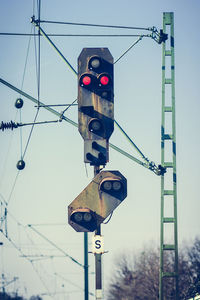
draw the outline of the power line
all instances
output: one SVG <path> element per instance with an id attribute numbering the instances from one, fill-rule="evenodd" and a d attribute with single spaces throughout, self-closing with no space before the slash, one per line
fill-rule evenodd
<path id="1" fill-rule="evenodd" d="M 138 39 L 123 53 L 114 63 L 115 64 L 125 55 L 140 41 L 142 40 L 143 36 L 144 35 L 140 35 Z"/>
<path id="2" fill-rule="evenodd" d="M 58 53 L 61 57 L 67 64 L 72 71 L 73 71 L 75 75 L 78 75 L 77 71 L 74 69 L 70 63 L 63 55 L 56 46 L 51 40 L 40 26 L 40 22 L 38 20 L 37 21 L 33 15 L 31 22 L 35 25 L 35 26 L 39 28 L 39 29 L 42 34 L 48 41 Z M 160 176 L 159 172 L 157 172 L 158 168 L 156 166 L 154 162 L 150 162 L 146 160 L 147 166 L 150 169 L 155 173 Z M 131 50 L 133 46 L 137 44 L 142 38 L 142 35 L 140 35 L 140 36 L 123 54 L 119 57 L 115 63 L 121 59 L 127 52 Z M 121 131 L 128 137 L 129 141 L 131 141 L 133 146 L 135 147 L 138 152 L 139 150 L 139 149 L 131 140 L 125 132 L 117 122 L 116 123 Z M 152 28 L 152 33 L 156 31 L 155 27 Z M 92 27 L 94 25 L 93 23 Z"/>
<path id="3" fill-rule="evenodd" d="M 132 160 L 141 165 L 147 168 L 149 168 L 149 166 L 145 163 L 136 158 L 130 154 L 123 150 L 111 143 L 109 143 L 109 146 L 118 152 Z M 37 99 L 22 91 L 21 91 L 17 88 L 1 78 L 0 77 L 0 82 L 7 86 L 13 90 L 14 90 L 17 92 L 21 92 L 23 96 L 27 98 L 37 104 L 38 103 Z M 62 120 L 66 121 L 67 122 L 76 127 L 78 127 L 78 124 L 72 120 L 66 117 L 67 116 L 62 116 Z M 43 107 L 47 110 L 60 117 L 61 115 L 62 114 L 52 108 L 47 106 L 47 107 Z M 44 105 L 45 106 L 44 103 L 40 102 L 40 105 Z"/>
<path id="4" fill-rule="evenodd" d="M 50 241 L 47 237 L 42 234 L 37 230 L 34 227 L 33 229 L 33 225 L 29 224 L 28 227 L 29 228 L 30 228 L 36 233 L 50 244 L 55 248 L 60 251 L 63 255 L 62 257 L 67 257 L 69 258 L 75 263 L 82 267 L 84 266 L 71 256 L 66 253 L 63 249 L 57 246 L 54 242 Z M 32 266 L 38 275 L 46 289 L 49 291 L 41 277 L 38 272 L 33 263 L 33 259 L 29 258 L 34 256 L 32 255 L 26 255 L 19 246 L 17 246 L 15 242 L 7 235 L 2 231 L 1 230 L 2 233 L 6 238 L 13 246 L 16 249 L 20 252 L 22 257 L 26 258 L 32 265 Z M 22 224 L 8 211 L 8 213 L 11 217 L 17 224 L 17 225 L 22 227 L 25 231 L 26 234 L 32 245 L 36 246 L 36 245 L 30 237 L 27 232 L 27 230 L 25 230 L 27 227 Z M 2 202 L 4 206 L 7 206 L 7 202 L 3 199 L 5 198 L 0 194 L 3 200 L 3 202 Z M 41 253 L 38 248 L 41 257 L 47 257 Z M 46 225 L 56 225 L 54 224 L 43 224 Z M 50 255 L 48 256 L 52 258 L 52 255 Z M 62 224 L 56 224 L 59 225 L 64 225 Z M 42 224 L 37 224 L 40 225 Z"/>
<path id="5" fill-rule="evenodd" d="M 16 184 L 19 174 L 20 171 L 18 170 L 16 175 L 12 186 L 11 191 L 8 198 L 7 205 L 9 204 L 11 198 L 15 188 Z"/>
<path id="6" fill-rule="evenodd" d="M 54 48 L 61 57 L 67 64 L 73 72 L 77 75 L 77 72 L 70 63 L 63 55 L 56 46 L 51 40 L 40 26 L 40 20 L 36 20 L 34 15 L 31 20 L 31 21 L 39 30 L 42 34 L 49 42 Z M 141 40 L 143 36 L 140 35 L 137 41 L 130 47 L 119 57 L 115 63 L 121 59 L 131 48 Z M 154 171 L 154 173 L 156 173 L 157 169 L 156 165 L 153 163 L 147 163 L 147 165 L 146 167 Z M 96 26 L 96 25 L 97 24 L 83 24 L 86 26 Z M 152 33 L 155 32 L 155 27 L 151 28 L 152 31 Z M 75 24 L 83 25 L 82 23 L 72 23 Z M 97 25 L 97 26 L 103 26 L 107 27 L 107 25 Z M 116 27 L 115 25 L 115 28 L 118 28 L 118 26 Z M 121 128 L 119 125 L 118 127 L 121 129 Z M 139 28 L 135 28 L 133 29 L 138 29 Z M 132 29 L 134 28 L 130 28 Z"/>
<path id="7" fill-rule="evenodd" d="M 77 34 L 69 34 L 65 33 L 55 34 L 49 33 L 46 35 L 50 36 L 59 37 L 139 37 L 142 35 L 140 34 Z M 20 33 L 14 33 L 4 32 L 0 32 L 0 36 L 17 36 L 21 37 L 26 36 L 38 36 L 38 34 Z M 151 35 L 149 34 L 144 34 L 143 37 L 151 37 Z"/>
<path id="8" fill-rule="evenodd" d="M 18 93 L 20 93 L 25 97 L 38 105 L 38 100 L 26 93 L 17 88 L 1 78 L 0 77 L 0 82 Z M 64 115 L 62 119 L 66 121 L 76 127 L 78 127 L 78 124 L 72 120 L 68 118 L 65 116 Z M 59 117 L 62 115 L 57 111 L 52 108 L 47 106 L 48 107 L 45 107 L 45 109 L 58 116 Z M 39 105 L 43 105 L 45 106 L 45 104 L 40 101 Z"/>
<path id="9" fill-rule="evenodd" d="M 66 226 L 66 223 L 40 223 L 38 224 L 30 224 L 30 225 L 35 227 L 36 226 Z"/>
<path id="10" fill-rule="evenodd" d="M 82 23 L 72 22 L 58 21 L 44 20 L 40 20 L 40 23 L 58 24 L 63 25 L 70 25 L 92 27 L 110 28 L 117 29 L 123 29 L 140 30 L 145 30 L 152 31 L 154 27 L 138 27 L 130 26 L 114 25 L 96 24 Z"/>
<path id="11" fill-rule="evenodd" d="M 25 256 L 25 257 L 31 264 L 34 270 L 38 276 L 41 282 L 47 291 L 49 293 L 50 293 L 49 290 L 44 281 L 40 275 L 38 271 L 32 262 L 29 258 Z M 12 239 L 4 234 L 4 232 L 1 233 L 6 237 L 6 238 L 13 246 L 16 250 L 18 250 L 23 256 L 24 254 L 20 247 L 19 247 L 14 243 Z"/>
<path id="12" fill-rule="evenodd" d="M 53 246 L 67 257 L 69 258 L 75 263 L 80 266 L 84 268 L 84 267 L 85 266 L 80 263 L 75 259 L 64 251 L 64 250 L 59 247 L 53 242 L 50 240 L 45 236 L 37 230 L 30 224 L 28 224 L 29 229 L 30 228 L 36 233 L 50 244 Z"/>
<path id="13" fill-rule="evenodd" d="M 55 273 L 53 274 L 65 281 L 78 288 L 78 289 L 85 290 L 83 288 L 78 285 L 73 283 L 71 280 L 67 279 L 59 274 L 57 273 Z M 92 296 L 96 296 L 91 292 L 88 293 Z"/>
<path id="14" fill-rule="evenodd" d="M 25 61 L 23 75 L 22 77 L 21 90 L 23 90 L 23 88 L 25 77 L 27 66 L 28 59 L 30 47 L 31 37 L 30 35 L 28 42 L 27 51 Z M 22 158 L 22 140 L 23 142 L 22 137 L 22 129 L 20 129 L 20 146 L 21 160 Z M 21 109 L 19 110 L 20 114 L 20 124 L 22 121 L 22 116 Z M 33 29 L 31 26 L 31 34 Z M 19 93 L 19 97 L 21 96 Z"/>
<path id="15" fill-rule="evenodd" d="M 37 78 L 37 92 L 38 108 L 35 115 L 31 130 L 30 131 L 28 138 L 23 155 L 22 154 L 22 159 L 24 159 L 28 146 L 30 142 L 31 137 L 33 132 L 34 126 L 39 113 L 40 94 L 40 55 L 41 57 L 40 52 L 41 52 L 40 47 L 40 35 L 38 31 L 38 61 L 36 58 L 36 62 Z M 40 20 L 40 13 L 41 5 L 41 1 L 39 0 L 38 7 L 38 14 Z"/>
<path id="16" fill-rule="evenodd" d="M 36 22 L 34 17 L 33 15 L 31 22 L 38 28 L 40 33 L 42 33 L 42 34 L 48 41 L 53 47 L 56 51 L 66 63 L 73 72 L 77 75 L 77 72 L 70 63 L 64 56 L 61 52 L 56 46 L 50 39 L 46 34 L 42 28 L 41 28 L 39 23 L 38 21 Z"/>

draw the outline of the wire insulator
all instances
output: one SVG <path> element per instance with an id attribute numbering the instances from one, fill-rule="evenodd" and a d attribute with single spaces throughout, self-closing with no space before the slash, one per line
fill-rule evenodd
<path id="1" fill-rule="evenodd" d="M 5 129 L 9 129 L 13 130 L 13 129 L 18 127 L 19 125 L 19 124 L 12 121 L 6 123 L 5 121 L 5 124 L 2 120 L 0 127 L 0 130 L 4 131 Z"/>
<path id="2" fill-rule="evenodd" d="M 23 105 L 24 101 L 23 103 L 23 99 L 19 98 L 17 98 L 15 103 L 15 107 L 18 109 L 21 109 Z"/>

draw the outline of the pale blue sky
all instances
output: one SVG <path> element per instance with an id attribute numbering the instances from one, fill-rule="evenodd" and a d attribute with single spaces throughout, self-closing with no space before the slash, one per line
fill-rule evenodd
<path id="1" fill-rule="evenodd" d="M 199 86 L 200 70 L 199 53 L 200 39 L 199 34 L 200 22 L 199 18 L 200 4 L 199 0 L 187 1 L 132 0 L 124 1 L 64 1 L 42 0 L 41 18 L 47 20 L 145 27 L 153 27 L 162 28 L 162 12 L 173 11 L 175 22 L 175 60 L 176 94 L 177 162 L 178 196 L 178 217 L 179 243 L 192 238 L 199 234 L 200 224 L 199 213 L 200 209 L 198 188 L 200 163 L 199 154 L 200 141 L 198 131 L 200 127 L 199 108 Z M 67 223 L 67 206 L 85 187 L 93 178 L 93 168 L 87 165 L 87 174 L 83 160 L 83 141 L 76 128 L 64 122 L 35 127 L 25 157 L 26 167 L 20 174 L 9 202 L 8 210 L 22 225 L 41 223 L 66 223 L 66 226 L 43 226 L 36 228 L 83 264 L 83 234 L 75 232 Z M 149 38 L 145 38 L 115 65 L 115 118 L 149 159 L 159 165 L 160 159 L 161 89 L 161 46 Z M 159 245 L 160 211 L 160 179 L 150 171 L 138 165 L 110 148 L 110 160 L 106 168 L 112 170 L 119 170 L 128 180 L 128 196 L 116 210 L 110 222 L 102 227 L 102 232 L 105 237 L 105 247 L 109 252 L 103 256 L 104 264 L 104 287 L 112 274 L 113 261 L 117 254 L 126 251 L 137 251 L 145 244 L 152 241 Z M 57 292 L 53 299 L 83 300 L 83 291 L 69 282 L 63 282 L 61 276 L 83 287 L 83 270 L 66 258 L 57 258 L 42 260 L 32 264 L 40 274 L 41 280 L 34 271 L 31 264 L 20 255 L 2 235 L 4 245 L 1 249 L 1 269 L 10 278 L 18 276 L 18 286 L 27 288 L 27 294 Z M 77 96 L 77 84 L 76 77 L 47 42 L 41 37 L 41 82 L 40 89 L 41 101 L 50 104 L 71 103 Z M 0 60 L 0 77 L 19 88 L 21 87 L 29 37 L 16 37 L 0 36 L 1 51 Z M 53 40 L 73 66 L 77 69 L 77 58 L 83 47 L 108 47 L 115 60 L 132 45 L 136 38 L 98 38 L 54 37 Z M 1 132 L 0 163 L 0 194 L 8 201 L 17 173 L 16 164 L 20 157 L 20 129 Z M 0 0 L 0 32 L 31 32 L 30 18 L 33 14 L 33 1 L 22 0 L 14 1 Z M 53 248 L 42 240 L 29 228 L 19 226 L 9 215 L 8 220 L 8 235 L 27 254 L 59 254 Z M 1 104 L 0 121 L 19 120 L 19 114 L 13 106 L 18 95 L 0 83 L 0 98 Z M 32 37 L 23 87 L 24 91 L 37 97 L 34 39 Z M 41 27 L 48 33 L 130 33 L 126 31 L 44 24 Z M 136 153 L 116 127 L 110 141 L 138 158 Z M 23 97 L 22 122 L 32 122 L 37 111 L 33 103 Z M 54 120 L 58 117 L 40 109 L 38 120 Z M 66 116 L 77 122 L 77 107 L 67 111 Z M 30 131 L 30 126 L 22 129 L 23 137 L 23 151 Z M 94 256 L 89 254 L 91 271 L 94 271 Z M 94 293 L 94 275 L 91 275 L 90 290 Z M 62 289 L 71 293 L 64 295 L 60 293 Z M 34 244 L 30 247 L 30 237 Z M 46 295 L 44 299 L 52 299 Z"/>

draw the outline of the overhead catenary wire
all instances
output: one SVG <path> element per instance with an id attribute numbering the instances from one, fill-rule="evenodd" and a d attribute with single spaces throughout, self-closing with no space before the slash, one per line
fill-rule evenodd
<path id="1" fill-rule="evenodd" d="M 72 66 L 69 62 L 62 54 L 55 45 L 49 38 L 43 30 L 41 29 L 40 24 L 41 22 L 45 22 L 40 20 L 39 21 L 34 19 L 36 18 L 32 18 L 32 22 L 38 27 L 39 27 L 39 31 L 45 36 L 50 43 L 55 49 L 58 53 L 64 60 L 74 73 L 77 75 L 77 72 Z M 90 26 L 101 27 L 107 27 L 129 29 L 134 29 L 151 30 L 152 32 L 153 28 L 143 28 L 135 27 L 119 26 L 105 25 L 89 24 L 77 23 L 73 23 L 65 22 L 65 24 L 76 25 Z M 127 52 L 131 50 L 133 46 L 137 44 L 145 35 L 136 35 L 140 37 L 117 59 L 114 63 L 117 63 Z M 64 24 L 62 21 L 60 24 Z M 121 128 L 119 125 L 118 127 L 121 129 Z M 50 21 L 51 23 L 53 22 L 51 21 Z M 134 146 L 136 145 L 134 144 L 133 144 Z M 135 148 L 138 149 L 138 147 Z M 67 110 L 69 107 L 66 109 Z"/>
<path id="2" fill-rule="evenodd" d="M 77 71 L 73 68 L 69 61 L 67 60 L 56 46 L 51 40 L 40 26 L 39 22 L 36 20 L 35 19 L 34 15 L 32 18 L 32 22 L 36 27 L 40 27 L 39 28 L 42 33 L 44 37 L 45 36 L 48 41 L 58 53 L 61 57 L 67 64 L 72 71 L 77 75 L 78 75 Z M 140 35 L 140 36 L 125 52 L 117 59 L 115 63 L 121 59 L 126 53 L 132 49 L 134 45 L 135 45 L 142 39 L 142 35 Z M 136 145 L 132 141 L 132 144 L 140 154 L 142 154 L 142 158 L 144 158 L 144 155 L 142 153 Z M 118 123 L 117 123 L 120 130 L 122 130 L 123 133 L 125 133 L 125 132 Z M 145 158 L 146 161 L 150 161 L 149 160 Z M 126 136 L 127 137 L 128 137 L 127 133 Z M 129 141 L 131 140 L 129 137 Z"/>
<path id="3" fill-rule="evenodd" d="M 142 27 L 130 26 L 116 25 L 112 25 L 106 24 L 108 25 L 102 24 L 96 24 L 82 23 L 74 22 L 58 21 L 44 20 L 40 20 L 40 23 L 58 24 L 63 25 L 73 25 L 78 26 L 95 27 L 108 28 L 119 29 L 123 29 L 140 30 L 145 30 L 152 31 L 153 27 Z"/>
<path id="4" fill-rule="evenodd" d="M 30 225 L 35 227 L 36 226 L 66 226 L 66 223 L 38 223 L 36 224 L 30 224 Z"/>
<path id="5" fill-rule="evenodd" d="M 30 49 L 31 36 L 28 41 L 28 43 L 27 48 L 25 61 L 23 73 L 22 77 L 21 90 L 23 89 L 24 82 L 26 71 L 28 59 L 28 58 L 29 53 Z M 19 170 L 18 170 L 13 183 L 11 189 L 11 190 L 9 195 L 7 205 L 10 201 L 15 188 L 19 174 Z M 25 153 L 26 152 L 22 153 L 22 130 L 20 127 L 20 153 L 21 159 L 23 159 L 25 154 Z M 21 109 L 20 110 L 20 123 L 22 122 L 22 118 Z M 21 93 L 19 89 L 19 97 L 21 97 Z M 32 33 L 32 29 L 31 27 L 31 31 Z M 30 140 L 30 135 L 29 138 Z M 27 144 L 28 146 L 28 143 Z M 26 147 L 27 149 L 27 146 Z"/>
<path id="6" fill-rule="evenodd" d="M 27 66 L 28 59 L 30 47 L 31 37 L 30 35 L 28 42 L 27 51 L 25 61 L 24 69 L 23 73 L 21 86 L 21 90 L 23 90 L 23 88 L 25 77 Z M 23 143 L 22 136 L 22 129 L 20 129 L 20 146 L 21 160 L 22 158 L 22 141 Z M 21 109 L 19 110 L 20 116 L 20 123 L 22 123 L 22 113 Z M 31 34 L 33 29 L 31 26 Z M 19 97 L 21 97 L 21 94 L 19 94 Z"/>
<path id="7" fill-rule="evenodd" d="M 148 163 L 149 161 L 144 155 L 142 152 L 133 141 L 123 129 L 115 119 L 115 123 L 120 130 L 121 130 L 124 135 L 128 140 L 134 147 L 144 160 Z"/>
<path id="8" fill-rule="evenodd" d="M 0 210 L 1 208 L 0 214 L 1 218 L 0 219 L 0 231 L 3 231 L 3 227 L 5 232 L 6 237 L 8 235 L 7 224 L 7 216 L 8 212 L 7 207 L 7 202 L 1 193 L 0 194 L 1 199 L 0 202 Z"/>
<path id="9" fill-rule="evenodd" d="M 79 289 L 84 290 L 82 287 L 78 285 L 73 283 L 71 280 L 67 279 L 61 275 L 57 273 L 53 273 L 64 281 L 69 283 L 75 287 L 77 287 Z M 96 296 L 91 292 L 88 293 L 92 296 Z"/>
<path id="10" fill-rule="evenodd" d="M 67 107 L 61 112 L 60 121 L 62 121 L 62 117 L 63 117 L 65 112 L 72 106 L 76 105 L 78 105 L 74 103 L 78 101 L 77 100 L 76 98 L 71 104 L 67 105 Z"/>
<path id="11" fill-rule="evenodd" d="M 11 189 L 8 199 L 7 204 L 8 205 L 12 197 L 12 195 L 14 191 L 17 181 L 20 171 L 18 170 L 13 183 Z"/>
<path id="12" fill-rule="evenodd" d="M 41 65 L 41 39 L 40 30 L 38 30 L 38 60 L 37 69 L 38 73 L 37 80 L 38 98 L 38 103 L 39 105 L 40 97 L 40 81 Z M 41 0 L 38 0 L 38 17 L 39 27 L 40 29 L 40 25 L 41 9 Z M 39 111 L 39 106 L 38 109 Z"/>
<path id="13" fill-rule="evenodd" d="M 31 229 L 36 233 L 50 244 L 53 246 L 67 257 L 75 263 L 80 266 L 84 268 L 84 265 L 79 262 L 71 256 L 65 252 L 62 248 L 58 247 L 55 243 L 50 240 L 40 232 L 34 228 L 31 224 L 28 224 L 28 227 Z"/>
<path id="14" fill-rule="evenodd" d="M 40 34 L 38 31 L 38 61 L 37 59 L 36 42 L 35 45 L 35 51 L 36 67 L 37 87 L 37 98 L 38 104 L 39 104 L 40 94 Z M 21 161 L 24 161 L 24 158 L 30 142 L 34 127 L 36 120 L 38 116 L 39 110 L 39 105 L 34 119 L 34 120 L 32 124 L 32 128 L 31 129 L 26 143 L 25 148 L 22 155 L 22 130 L 20 129 L 21 135 L 20 133 L 21 143 Z M 26 58 L 25 60 L 25 64 L 22 82 L 22 86 L 23 86 L 25 75 L 26 68 L 27 64 L 28 56 L 30 45 L 30 37 L 29 40 Z M 18 171 L 13 185 L 9 199 L 10 202 L 10 200 L 16 184 L 18 176 L 19 176 L 19 171 Z M 40 20 L 40 12 L 41 4 L 41 0 L 39 0 L 38 3 L 38 14 Z M 10 124 L 8 123 L 6 124 L 4 124 L 6 129 L 7 124 L 8 125 L 8 129 Z M 20 112 L 20 122 L 22 125 L 21 120 L 21 109 Z M 11 123 L 13 123 L 12 120 Z"/>
<path id="15" fill-rule="evenodd" d="M 34 40 L 35 42 L 35 52 L 36 68 L 37 86 L 37 98 L 38 106 L 35 117 L 34 118 L 32 125 L 32 127 L 29 134 L 24 151 L 22 157 L 22 159 L 24 159 L 28 146 L 30 142 L 31 137 L 33 132 L 34 126 L 38 116 L 39 112 L 40 94 L 40 69 L 41 61 L 40 63 L 41 55 L 40 38 L 40 33 L 39 30 L 37 35 L 38 37 L 38 52 L 37 54 L 36 47 L 36 40 Z M 42 1 L 38 0 L 37 4 L 38 14 L 38 22 L 40 22 L 41 3 L 41 2 Z"/>
<path id="16" fill-rule="evenodd" d="M 75 98 L 74 102 L 73 102 L 70 104 L 48 104 L 50 105 L 46 104 L 43 105 L 39 104 L 39 108 L 40 107 L 52 107 L 67 106 L 71 106 L 69 107 L 73 106 L 77 106 L 78 104 L 73 103 L 78 100 L 76 99 Z M 38 107 L 38 106 L 34 106 L 37 107 Z"/>
<path id="17" fill-rule="evenodd" d="M 77 75 L 77 72 L 72 66 L 69 62 L 63 55 L 51 40 L 46 34 L 41 27 L 38 20 L 35 20 L 35 19 L 34 15 L 32 18 L 32 22 L 35 26 L 39 28 L 40 32 L 46 37 L 49 42 L 54 48 L 58 53 L 64 60 L 73 72 Z M 129 49 L 117 60 L 118 62 L 120 58 L 121 60 L 121 57 L 125 55 L 134 45 L 135 44 L 141 39 L 141 34 L 139 38 L 130 48 L 129 46 Z M 149 168 L 148 164 L 146 165 L 144 164 L 146 168 L 152 169 L 152 167 Z M 119 148 L 115 146 L 112 148 L 116 149 Z M 153 30 L 153 28 L 151 28 L 152 30 Z M 137 160 L 138 159 L 134 160 L 137 161 Z M 154 27 L 154 31 L 155 29 Z M 77 127 L 77 124 L 76 125 Z"/>
<path id="18" fill-rule="evenodd" d="M 80 34 L 76 33 L 78 34 L 58 33 L 47 33 L 48 36 L 59 37 L 117 37 L 115 38 L 122 37 L 128 37 L 126 38 L 135 37 L 139 37 L 142 35 L 140 34 Z M 0 36 L 17 36 L 21 37 L 32 36 L 38 36 L 38 34 L 20 33 L 15 32 L 17 33 L 5 32 L 0 32 Z M 144 34 L 141 36 L 146 37 L 153 37 L 149 34 Z"/>
<path id="19" fill-rule="evenodd" d="M 76 71 L 70 63 L 64 56 L 56 46 L 47 35 L 41 27 L 39 22 L 35 18 L 33 15 L 31 22 L 35 25 L 35 26 L 39 28 L 40 32 L 42 32 L 43 35 L 53 47 L 61 57 L 67 64 L 69 67 L 74 73 L 74 74 L 78 75 L 77 71 Z M 151 164 L 147 163 L 146 167 L 153 171 L 155 174 L 159 175 L 159 172 L 157 172 L 157 168 L 154 162 L 149 163 Z M 126 52 L 119 57 L 115 63 L 121 59 L 129 50 L 141 40 L 142 36 L 140 34 L 140 36 L 136 42 L 128 48 Z M 152 29 L 151 27 L 152 33 L 156 30 L 154 26 Z M 135 148 L 135 144 L 133 143 L 132 144 Z M 122 127 L 118 126 L 120 129 L 121 131 L 121 128 Z M 136 147 L 136 150 L 138 150 L 138 147 Z"/>
<path id="20" fill-rule="evenodd" d="M 140 41 L 141 41 L 144 36 L 142 35 L 139 36 L 139 37 L 127 50 L 117 59 L 116 60 L 114 63 L 115 64 L 125 55 Z"/>
<path id="21" fill-rule="evenodd" d="M 125 151 L 121 149 L 115 145 L 111 143 L 109 143 L 109 146 L 118 152 L 132 160 L 137 163 L 147 168 L 149 168 L 149 166 L 145 163 L 141 161 Z M 5 85 L 17 92 L 21 91 L 16 87 L 12 85 L 6 81 L 1 78 L 0 77 L 0 82 Z M 37 104 L 37 99 L 22 91 L 21 90 L 22 95 L 27 98 L 33 102 Z M 62 120 L 66 121 L 67 122 L 76 127 L 78 127 L 78 124 L 72 120 L 66 117 L 67 116 L 62 116 Z M 60 117 L 61 115 L 62 114 L 52 108 L 47 106 L 48 107 L 43 107 L 47 110 Z M 40 101 L 40 104 L 44 105 L 45 104 Z"/>
<path id="22" fill-rule="evenodd" d="M 27 93 L 24 92 L 19 89 L 6 81 L 1 78 L 0 77 L 0 82 L 18 93 L 20 92 L 23 96 L 30 100 L 38 105 L 38 100 L 32 96 Z M 43 105 L 45 109 L 56 115 L 56 116 L 60 117 L 61 113 L 57 111 L 49 106 L 46 107 L 44 103 L 40 101 L 40 105 Z M 78 124 L 72 120 L 68 118 L 65 116 L 64 115 L 62 119 L 66 121 L 76 127 L 78 127 Z"/>
<path id="23" fill-rule="evenodd" d="M 38 271 L 31 260 L 27 257 L 25 257 L 31 264 L 33 268 L 40 280 L 43 286 L 44 286 L 48 293 L 50 293 L 48 288 L 46 284 L 40 275 Z M 21 248 L 16 245 L 15 243 L 10 237 L 6 236 L 4 232 L 2 231 L 1 231 L 2 233 L 5 237 L 12 245 L 15 249 L 19 251 L 23 256 L 24 254 Z"/>
<path id="24" fill-rule="evenodd" d="M 40 44 L 40 33 L 38 30 L 38 55 L 37 57 L 36 44 L 36 40 L 35 43 L 35 50 L 36 68 L 37 86 L 37 99 L 38 105 L 39 105 L 40 99 L 40 59 L 41 55 Z M 39 112 L 39 106 L 38 106 L 34 119 L 31 130 L 30 131 L 28 138 L 23 154 L 22 159 L 24 159 L 28 146 L 30 142 L 31 137 L 33 132 L 34 126 L 38 116 Z M 39 0 L 37 4 L 38 4 L 38 17 L 40 21 L 40 19 L 41 1 Z"/>
<path id="25" fill-rule="evenodd" d="M 26 226 L 19 222 L 13 214 L 8 210 L 7 211 L 9 215 L 14 221 L 17 225 L 24 229 L 25 232 L 28 238 L 32 245 L 36 246 L 32 239 L 30 237 L 26 230 L 28 227 L 28 229 L 30 228 L 36 233 L 43 239 L 56 249 L 61 253 L 62 253 L 64 257 L 68 257 L 69 258 L 75 263 L 82 267 L 84 266 L 75 259 L 64 251 L 63 249 L 59 247 L 54 243 L 48 239 L 48 238 L 33 227 L 34 226 L 33 224 L 29 224 Z M 26 258 L 28 261 L 32 263 L 33 261 L 33 260 L 29 258 L 29 256 L 24 253 L 21 248 L 22 247 L 17 246 L 17 245 L 2 229 L 1 231 L 2 233 L 13 246 L 21 253 L 22 257 Z M 0 194 L 0 195 L 2 199 L 1 203 L 6 207 L 8 202 L 4 199 L 3 195 Z M 56 225 L 64 225 L 62 224 L 56 223 L 58 224 Z M 42 253 L 39 254 L 42 256 Z M 33 263 L 32 266 L 34 266 Z"/>
<path id="26" fill-rule="evenodd" d="M 59 55 L 65 62 L 73 72 L 77 75 L 77 72 L 70 63 L 61 52 L 51 40 L 46 34 L 39 24 L 38 21 L 36 22 L 34 17 L 32 17 L 32 23 L 38 28 L 39 28 L 40 33 L 42 34 L 53 47 Z"/>

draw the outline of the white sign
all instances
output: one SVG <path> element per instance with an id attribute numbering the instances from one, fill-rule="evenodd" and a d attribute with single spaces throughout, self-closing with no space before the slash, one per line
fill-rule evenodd
<path id="1" fill-rule="evenodd" d="M 104 253 L 104 241 L 103 236 L 99 235 L 94 235 L 92 238 L 92 252 L 95 254 L 100 254 Z"/>

